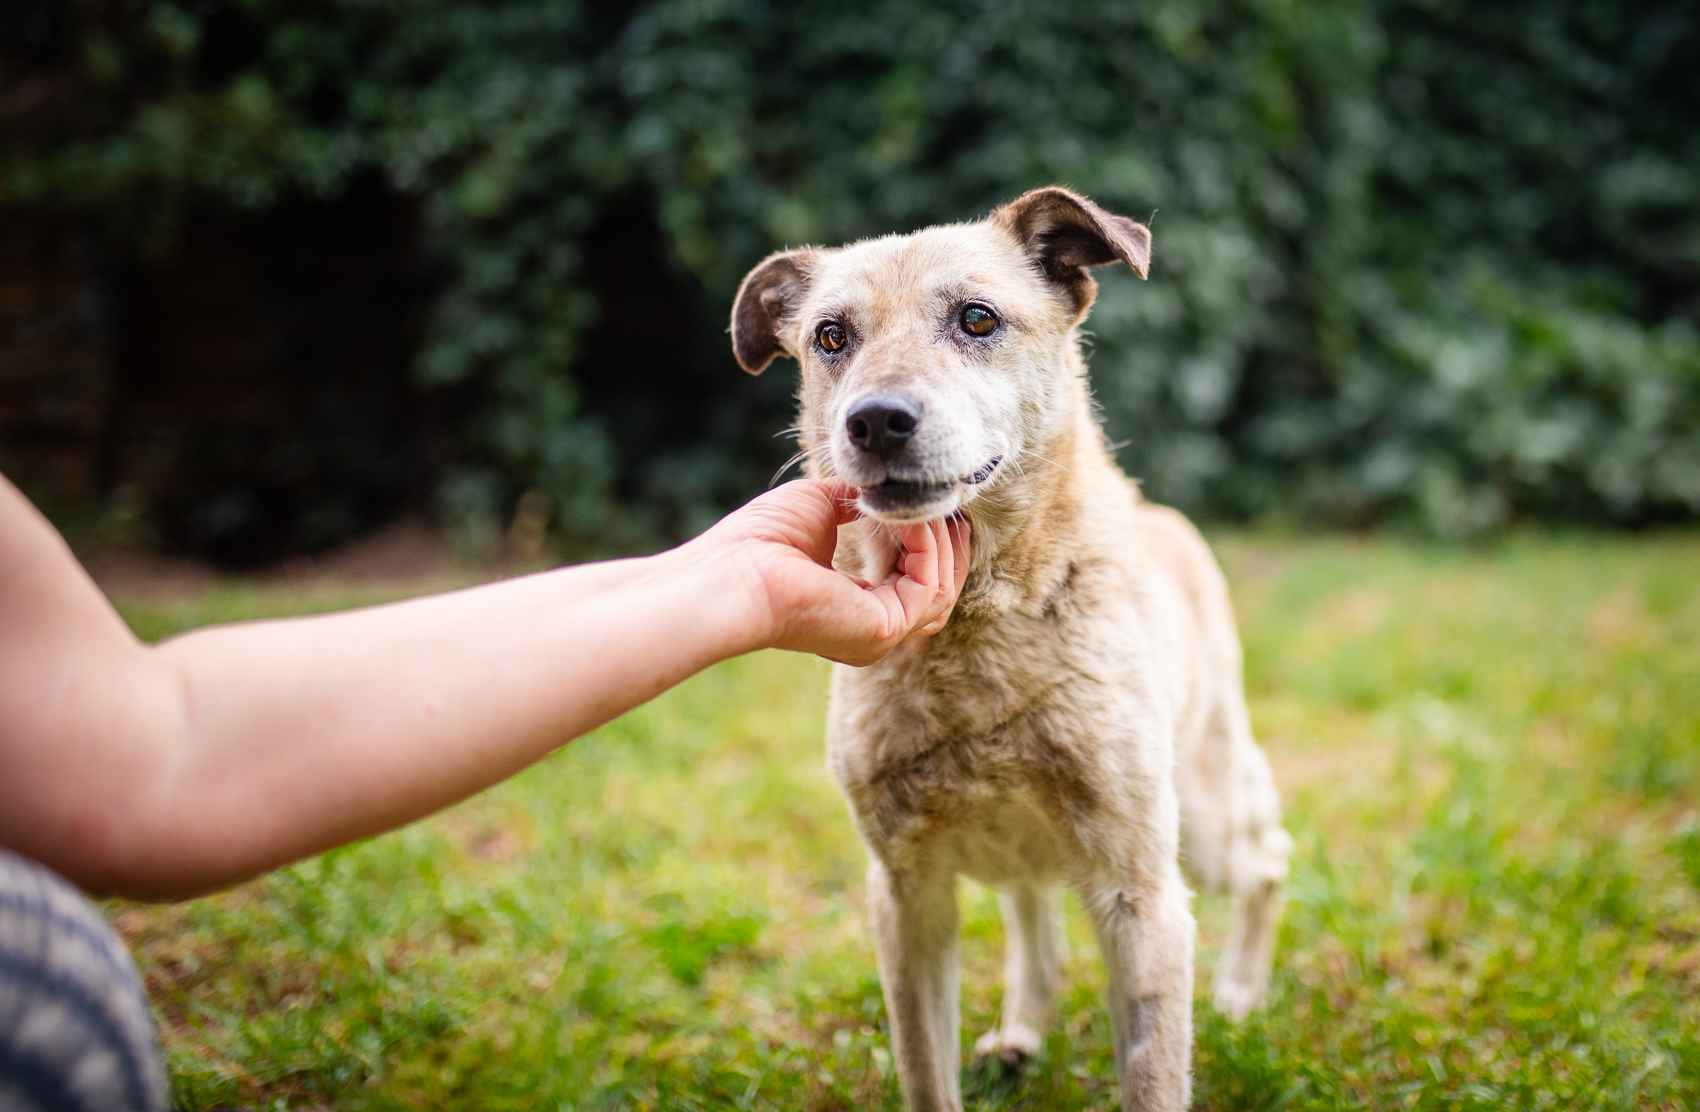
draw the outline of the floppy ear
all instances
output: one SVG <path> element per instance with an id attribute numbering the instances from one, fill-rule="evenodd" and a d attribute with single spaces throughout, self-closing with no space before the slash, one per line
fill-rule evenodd
<path id="1" fill-rule="evenodd" d="M 734 302 L 731 319 L 732 346 L 735 357 L 743 370 L 752 375 L 760 374 L 775 356 L 786 352 L 779 335 L 781 329 L 793 311 L 807 284 L 812 252 L 806 248 L 772 254 L 750 271 L 741 284 Z"/>
<path id="2" fill-rule="evenodd" d="M 1103 209 L 1084 197 L 1056 185 L 1030 191 L 992 212 L 991 220 L 1009 230 L 1037 262 L 1047 277 L 1069 292 L 1078 312 L 1084 312 L 1096 294 L 1096 284 L 1085 268 L 1117 262 L 1127 263 L 1142 279 L 1147 278 L 1152 238 L 1147 226 Z"/>

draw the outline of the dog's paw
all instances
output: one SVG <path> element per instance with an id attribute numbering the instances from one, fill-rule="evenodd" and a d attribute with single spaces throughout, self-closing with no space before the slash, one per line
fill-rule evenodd
<path id="1" fill-rule="evenodd" d="M 1043 1041 L 1042 1036 L 1032 1028 L 1017 1024 L 996 1028 L 987 1032 L 975 1042 L 975 1057 L 980 1062 L 999 1065 L 1008 1070 L 1021 1070 L 1029 1060 L 1038 1057 Z"/>
<path id="2" fill-rule="evenodd" d="M 1265 986 L 1229 978 L 1217 979 L 1213 987 L 1214 1006 L 1218 1012 L 1233 1022 L 1239 1022 L 1262 1004 L 1265 994 Z"/>

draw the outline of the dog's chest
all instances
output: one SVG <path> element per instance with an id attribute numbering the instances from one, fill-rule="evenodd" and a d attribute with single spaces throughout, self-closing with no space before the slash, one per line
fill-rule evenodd
<path id="1" fill-rule="evenodd" d="M 864 670 L 842 670 L 835 681 L 831 763 L 871 846 L 892 864 L 908 856 L 994 882 L 1056 876 L 1087 852 L 1101 817 L 1130 807 L 1129 788 L 1139 777 L 1126 765 L 1137 748 L 1116 742 L 1138 710 L 1139 686 L 1124 670 L 1106 671 L 1102 630 L 1081 630 L 1043 614 L 1016 618 L 970 636 L 953 636 L 950 629 L 926 647 Z"/>

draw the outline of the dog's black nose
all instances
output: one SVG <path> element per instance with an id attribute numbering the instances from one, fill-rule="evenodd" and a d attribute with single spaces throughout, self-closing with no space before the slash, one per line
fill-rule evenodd
<path id="1" fill-rule="evenodd" d="M 852 444 L 887 460 L 902 448 L 915 432 L 921 417 L 920 406 L 914 401 L 901 395 L 883 394 L 862 399 L 851 408 L 847 417 L 847 430 Z"/>

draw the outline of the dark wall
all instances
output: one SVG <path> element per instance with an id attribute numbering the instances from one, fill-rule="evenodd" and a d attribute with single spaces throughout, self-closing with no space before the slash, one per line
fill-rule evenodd
<path id="1" fill-rule="evenodd" d="M 12 222 L 0 262 L 0 466 L 49 505 L 127 494 L 144 500 L 156 542 L 237 566 L 322 548 L 427 504 L 442 463 L 439 404 L 415 389 L 412 368 L 433 283 L 418 259 L 416 206 L 369 179 L 326 201 L 277 205 L 262 214 L 242 213 L 211 199 L 187 212 L 168 249 L 144 253 L 66 222 Z"/>
<path id="2" fill-rule="evenodd" d="M 0 470 L 38 496 L 55 501 L 90 500 L 103 492 L 103 444 L 109 423 L 114 377 L 107 319 L 109 307 L 100 274 L 100 257 L 72 221 L 0 219 Z"/>

